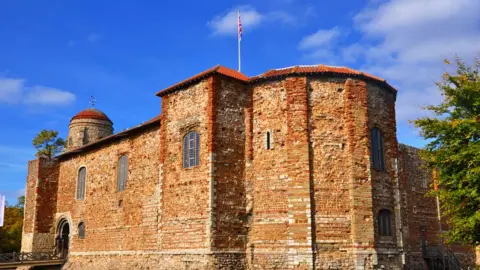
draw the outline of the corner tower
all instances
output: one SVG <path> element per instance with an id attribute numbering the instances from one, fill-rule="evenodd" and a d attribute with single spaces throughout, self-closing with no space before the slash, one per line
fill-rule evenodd
<path id="1" fill-rule="evenodd" d="M 113 122 L 108 118 L 106 114 L 99 110 L 94 108 L 89 108 L 80 112 L 71 119 L 69 126 L 69 134 L 68 132 L 66 151 L 70 150 L 96 141 L 100 139 L 113 134 Z"/>

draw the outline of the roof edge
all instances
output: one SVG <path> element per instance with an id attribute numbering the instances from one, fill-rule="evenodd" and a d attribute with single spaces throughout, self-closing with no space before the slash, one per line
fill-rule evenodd
<path id="1" fill-rule="evenodd" d="M 197 74 L 164 89 L 157 92 L 155 96 L 161 97 L 191 85 L 194 83 L 209 77 L 215 74 L 220 74 L 240 81 L 249 82 L 249 77 L 240 72 L 221 65 L 215 65 L 215 66 Z"/>
<path id="2" fill-rule="evenodd" d="M 381 84 L 390 92 L 394 94 L 396 100 L 397 89 L 391 85 L 385 80 L 373 75 L 346 67 L 328 66 L 322 64 L 318 65 L 311 65 L 305 66 L 299 65 L 277 69 L 271 69 L 257 76 L 249 77 L 238 71 L 219 65 L 213 67 L 188 78 L 180 82 L 166 88 L 156 93 L 156 96 L 161 97 L 189 86 L 194 83 L 209 77 L 215 74 L 219 74 L 251 84 L 264 81 L 275 80 L 282 78 L 293 76 L 324 75 L 331 74 L 340 77 L 346 77 L 359 78 Z"/>
<path id="3" fill-rule="evenodd" d="M 161 114 L 141 124 L 109 136 L 103 138 L 89 144 L 78 147 L 62 153 L 54 158 L 59 160 L 64 158 L 70 156 L 82 153 L 96 148 L 103 144 L 109 143 L 134 134 L 144 129 L 152 126 L 157 123 L 160 124 Z"/>
<path id="4" fill-rule="evenodd" d="M 324 75 L 333 74 L 336 76 L 346 78 L 360 78 L 369 81 L 375 82 L 380 84 L 386 87 L 391 93 L 395 94 L 395 98 L 396 97 L 398 90 L 387 82 L 386 80 L 381 80 L 373 78 L 362 73 L 356 74 L 350 74 L 328 71 L 324 72 L 295 72 L 272 76 L 263 77 L 259 76 L 255 76 L 250 78 L 249 83 L 252 84 L 259 83 L 267 81 L 272 81 L 289 77 L 295 77 L 313 75 Z"/>

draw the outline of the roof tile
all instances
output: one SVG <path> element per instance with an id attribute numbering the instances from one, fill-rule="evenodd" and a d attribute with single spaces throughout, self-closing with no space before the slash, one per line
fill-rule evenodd
<path id="1" fill-rule="evenodd" d="M 324 74 L 328 73 L 337 74 L 359 76 L 386 84 L 391 89 L 396 92 L 396 89 L 390 85 L 383 79 L 367 73 L 362 72 L 346 67 L 328 66 L 321 64 L 317 65 L 294 66 L 283 68 L 269 70 L 259 75 L 250 78 L 241 72 L 219 65 L 213 67 L 173 85 L 158 92 L 156 95 L 161 97 L 171 92 L 181 88 L 216 73 L 220 74 L 245 82 L 254 82 L 272 78 L 297 74 Z"/>
<path id="2" fill-rule="evenodd" d="M 215 73 L 221 74 L 230 77 L 246 82 L 250 79 L 245 75 L 238 71 L 219 65 L 213 67 L 193 76 L 186 79 L 180 82 L 175 84 L 160 91 L 155 95 L 162 96 L 170 92 L 188 85 L 191 83 L 209 76 Z"/>

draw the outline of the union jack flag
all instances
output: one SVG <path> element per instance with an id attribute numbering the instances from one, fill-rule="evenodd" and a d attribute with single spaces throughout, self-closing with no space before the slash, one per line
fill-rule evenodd
<path id="1" fill-rule="evenodd" d="M 240 42 L 242 38 L 242 25 L 240 15 L 240 11 L 238 11 L 238 38 Z"/>

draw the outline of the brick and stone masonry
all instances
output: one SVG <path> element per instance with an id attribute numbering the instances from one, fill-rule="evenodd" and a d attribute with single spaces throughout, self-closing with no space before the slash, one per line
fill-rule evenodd
<path id="1" fill-rule="evenodd" d="M 251 78 L 219 65 L 156 93 L 161 99 L 161 115 L 138 126 L 113 135 L 113 123 L 104 113 L 96 109 L 86 109 L 72 118 L 66 151 L 53 160 L 42 158 L 29 162 L 22 251 L 54 251 L 61 224 L 67 224 L 69 231 L 68 259 L 63 269 L 428 269 L 422 255 L 422 240 L 429 249 L 450 248 L 465 266 L 475 266 L 475 253 L 471 248 L 457 245 L 443 246 L 439 227 L 447 228 L 444 221 L 439 221 L 436 199 L 425 195 L 433 180 L 433 174 L 423 168 L 418 149 L 397 143 L 395 112 L 396 90 L 380 78 L 351 69 L 321 66 L 300 66 L 275 70 Z M 183 138 L 190 130 L 199 133 L 199 165 L 185 169 L 183 163 Z M 382 131 L 385 170 L 377 170 L 372 166 L 370 131 L 373 127 Z M 382 208 L 392 212 L 391 236 L 380 236 L 377 215 Z M 124 191 L 117 191 L 118 161 L 124 155 L 128 157 L 128 173 Z M 85 199 L 76 199 L 78 173 L 81 166 L 86 168 Z M 78 227 L 81 222 L 85 225 L 85 238 L 79 237 Z"/>

